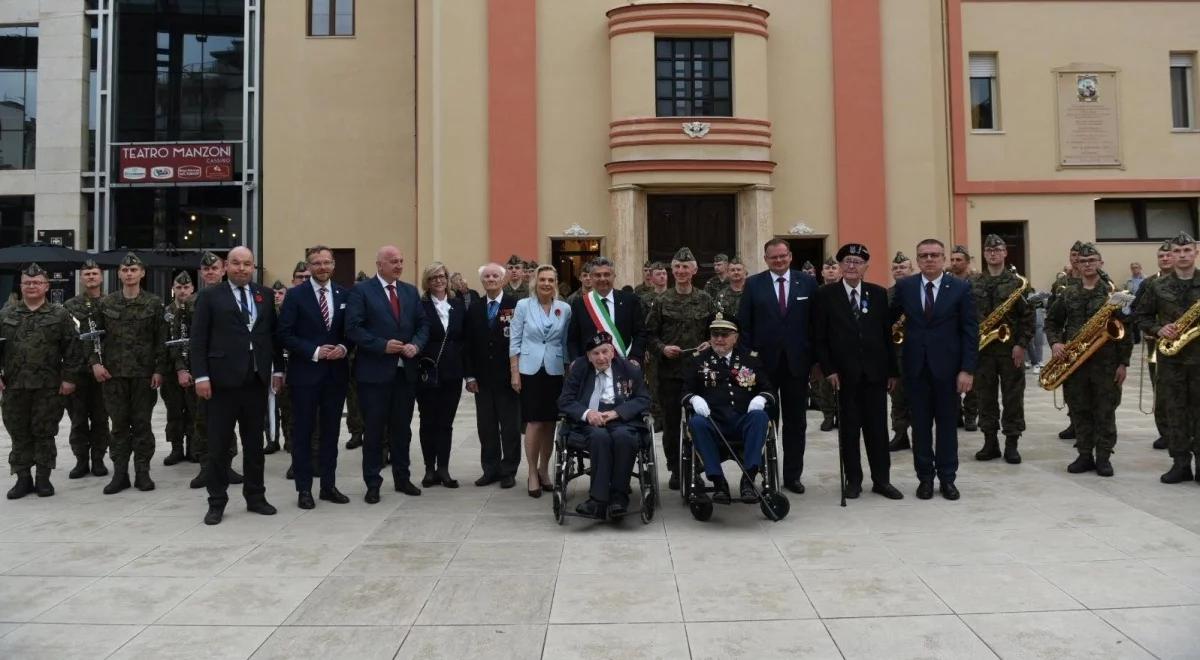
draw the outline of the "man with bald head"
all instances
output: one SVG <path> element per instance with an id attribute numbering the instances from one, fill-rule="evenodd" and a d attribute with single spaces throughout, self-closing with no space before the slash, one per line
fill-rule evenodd
<path id="1" fill-rule="evenodd" d="M 283 382 L 282 346 L 276 341 L 277 320 L 272 291 L 251 281 L 255 271 L 254 254 L 247 248 L 239 245 L 228 253 L 226 263 L 227 283 L 213 285 L 202 290 L 196 300 L 191 329 L 191 364 L 197 398 L 208 402 L 208 478 L 209 510 L 204 519 L 206 525 L 220 524 L 228 500 L 229 468 L 228 447 L 235 442 L 234 427 L 238 427 L 243 447 L 244 495 L 249 512 L 272 516 L 277 510 L 265 499 L 263 426 L 267 411 L 268 387 L 278 392 Z"/>
<path id="2" fill-rule="evenodd" d="M 377 275 L 354 286 L 346 303 L 345 336 L 358 346 L 353 371 L 363 415 L 365 429 L 362 462 L 363 477 L 367 488 L 365 500 L 368 504 L 379 503 L 384 442 L 389 447 L 395 491 L 417 497 L 422 492 L 411 482 L 409 452 L 417 375 L 417 357 L 428 339 L 429 324 L 415 286 L 399 281 L 404 269 L 404 258 L 397 246 L 380 247 L 376 257 Z"/>

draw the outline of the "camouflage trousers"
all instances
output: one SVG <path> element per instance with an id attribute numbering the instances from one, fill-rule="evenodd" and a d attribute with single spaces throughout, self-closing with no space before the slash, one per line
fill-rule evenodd
<path id="1" fill-rule="evenodd" d="M 1095 450 L 1098 454 L 1107 455 L 1113 452 L 1117 439 L 1115 412 L 1120 403 L 1122 390 L 1115 382 L 1115 374 L 1118 364 L 1115 359 L 1105 356 L 1095 355 L 1074 372 L 1063 384 L 1064 397 L 1068 410 L 1070 420 L 1076 431 L 1076 447 L 1080 453 L 1089 453 Z"/>
<path id="2" fill-rule="evenodd" d="M 202 465 L 206 465 L 208 453 L 207 418 L 207 408 L 208 402 L 197 398 L 194 419 L 194 434 L 192 438 L 192 449 L 195 460 Z M 229 454 L 231 458 L 237 455 L 237 442 L 229 442 Z"/>
<path id="3" fill-rule="evenodd" d="M 107 450 L 110 443 L 110 437 L 107 413 L 104 404 L 102 385 L 94 380 L 89 373 L 80 376 L 74 393 L 69 397 L 67 408 L 71 423 L 69 441 L 73 454 L 80 458 L 88 457 L 93 453 L 102 454 Z"/>
<path id="4" fill-rule="evenodd" d="M 130 378 L 113 378 L 103 383 L 104 401 L 110 419 L 112 436 L 110 454 L 114 466 L 127 466 L 132 455 L 135 470 L 148 470 L 155 450 L 155 439 L 151 425 L 152 412 L 158 397 L 157 391 L 149 385 L 150 378 L 146 376 Z"/>
<path id="5" fill-rule="evenodd" d="M 837 413 L 837 402 L 833 388 L 827 379 L 823 378 L 812 378 L 809 384 L 814 397 L 825 419 L 831 419 L 835 417 Z"/>
<path id="6" fill-rule="evenodd" d="M 347 421 L 346 419 L 347 430 L 352 434 L 360 434 L 364 433 L 364 423 L 357 393 L 357 385 L 355 380 L 351 378 L 349 384 L 347 395 Z"/>
<path id="7" fill-rule="evenodd" d="M 1200 456 L 1200 435 L 1197 431 L 1197 412 L 1200 408 L 1200 365 L 1183 365 L 1172 359 L 1160 359 L 1157 369 L 1157 391 L 1162 392 L 1164 396 L 1156 396 L 1156 418 L 1162 418 L 1164 434 L 1171 457 L 1189 456 L 1194 453 Z"/>
<path id="8" fill-rule="evenodd" d="M 35 465 L 40 468 L 55 469 L 57 453 L 55 439 L 66 402 L 65 397 L 58 394 L 57 388 L 38 388 L 34 389 L 8 389 L 4 391 L 0 404 L 4 426 L 11 438 L 12 445 L 9 457 L 10 469 L 13 474 L 28 470 Z"/>
<path id="9" fill-rule="evenodd" d="M 1025 429 L 1023 402 L 1026 382 L 1023 365 L 1017 368 L 1009 352 L 987 351 L 979 355 L 979 362 L 974 378 L 974 388 L 979 406 L 979 428 L 986 434 L 995 434 L 1001 429 L 1004 436 L 1019 436 Z"/>
<path id="10" fill-rule="evenodd" d="M 1162 399 L 1161 391 L 1157 386 L 1157 364 L 1152 364 L 1148 363 L 1143 365 L 1148 372 L 1153 401 L 1153 415 L 1158 436 L 1165 439 L 1167 435 L 1165 408 L 1168 404 L 1164 403 Z"/>
<path id="11" fill-rule="evenodd" d="M 293 452 L 293 433 L 294 423 L 293 408 L 289 388 L 285 385 L 276 396 L 279 409 L 279 418 L 278 422 L 281 426 L 281 432 L 284 438 L 283 447 L 286 452 L 290 454 Z M 314 420 L 313 431 L 310 444 L 313 466 L 319 465 L 319 433 L 320 425 L 319 413 Z"/>
<path id="12" fill-rule="evenodd" d="M 165 430 L 166 439 L 172 446 L 184 444 L 185 437 L 189 438 L 194 435 L 196 402 L 194 387 L 182 388 L 172 373 L 164 377 L 164 382 L 159 391 L 166 409 L 167 420 Z"/>
<path id="13" fill-rule="evenodd" d="M 657 360 L 651 356 L 647 355 L 644 362 L 644 377 L 649 389 L 652 394 L 650 412 L 653 417 L 656 428 L 655 430 L 660 430 L 663 423 L 663 413 L 658 390 L 657 379 Z"/>
<path id="14" fill-rule="evenodd" d="M 961 397 L 960 405 L 960 416 L 966 421 L 976 420 L 978 416 L 979 410 L 978 395 L 974 389 Z"/>
<path id="15" fill-rule="evenodd" d="M 906 433 L 910 425 L 910 415 L 908 405 L 907 394 L 903 384 L 903 378 L 897 380 L 895 387 L 889 394 L 891 405 L 890 417 L 892 430 L 896 433 Z"/>

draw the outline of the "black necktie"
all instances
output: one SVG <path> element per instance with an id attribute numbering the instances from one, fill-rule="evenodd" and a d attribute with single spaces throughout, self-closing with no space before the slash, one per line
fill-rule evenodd
<path id="1" fill-rule="evenodd" d="M 247 299 L 245 287 L 243 286 L 238 287 L 240 298 L 240 303 L 244 318 L 244 322 L 249 326 L 251 319 L 251 314 Z"/>
<path id="2" fill-rule="evenodd" d="M 925 289 L 924 315 L 927 320 L 933 319 L 934 305 L 934 296 L 933 298 L 934 284 L 931 282 L 925 282 Z"/>
<path id="3" fill-rule="evenodd" d="M 858 302 L 856 289 L 852 289 L 850 295 L 850 302 L 853 314 L 856 320 L 861 319 L 861 308 Z"/>
<path id="4" fill-rule="evenodd" d="M 611 316 L 611 310 L 609 307 L 609 302 L 607 297 L 602 297 L 601 300 L 604 307 L 604 311 Z"/>

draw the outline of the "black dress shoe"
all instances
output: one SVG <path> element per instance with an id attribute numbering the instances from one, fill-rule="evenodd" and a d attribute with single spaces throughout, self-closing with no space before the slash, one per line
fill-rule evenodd
<path id="1" fill-rule="evenodd" d="M 1059 439 L 1064 440 L 1069 440 L 1076 439 L 1076 431 L 1072 423 L 1065 429 L 1059 432 L 1058 435 Z"/>
<path id="2" fill-rule="evenodd" d="M 426 470 L 425 474 L 421 482 L 421 486 L 424 488 L 429 488 L 435 485 L 439 485 L 441 481 L 436 474 L 434 470 Z"/>
<path id="3" fill-rule="evenodd" d="M 489 474 L 484 474 L 475 481 L 474 485 L 478 487 L 484 487 L 496 482 L 499 481 L 499 478 L 493 475 Z"/>
<path id="4" fill-rule="evenodd" d="M 298 493 L 298 506 L 302 509 L 315 509 L 315 501 L 310 491 L 302 491 Z"/>
<path id="5" fill-rule="evenodd" d="M 785 481 L 784 488 L 796 494 L 805 494 L 805 487 L 799 479 L 794 479 L 796 480 Z"/>
<path id="6" fill-rule="evenodd" d="M 607 508 L 607 503 L 596 500 L 590 497 L 588 500 L 580 504 L 576 508 L 576 513 L 582 517 L 600 520 L 604 520 Z"/>
<path id="7" fill-rule="evenodd" d="M 515 485 L 515 478 L 511 475 L 507 475 L 500 478 L 499 482 L 502 489 L 512 489 Z"/>
<path id="8" fill-rule="evenodd" d="M 207 487 L 209 472 L 206 465 L 202 465 L 199 472 L 189 483 L 189 488 L 196 489 Z"/>
<path id="9" fill-rule="evenodd" d="M 231 485 L 236 485 L 244 483 L 244 477 L 230 466 L 228 469 L 228 474 L 229 478 L 228 483 Z"/>
<path id="10" fill-rule="evenodd" d="M 540 498 L 544 492 L 540 488 L 533 490 L 527 490 L 527 494 L 532 498 Z"/>
<path id="11" fill-rule="evenodd" d="M 931 499 L 933 495 L 933 483 L 931 479 L 929 480 L 921 480 L 916 491 L 916 496 L 918 499 L 927 500 Z"/>
<path id="12" fill-rule="evenodd" d="M 754 482 L 751 479 L 744 475 L 741 480 L 740 485 L 740 497 L 742 502 L 749 504 L 757 503 L 759 499 L 754 486 Z"/>
<path id="13" fill-rule="evenodd" d="M 828 432 L 834 429 L 835 426 L 834 419 L 826 417 L 820 425 L 820 430 L 823 432 Z"/>
<path id="14" fill-rule="evenodd" d="M 680 490 L 680 479 L 678 475 L 674 472 L 670 472 L 668 483 L 668 489 L 677 491 Z"/>
<path id="15" fill-rule="evenodd" d="M 265 444 L 263 451 L 264 454 L 267 455 L 273 454 L 281 450 L 280 444 L 276 440 L 271 440 Z"/>
<path id="16" fill-rule="evenodd" d="M 712 494 L 712 499 L 714 503 L 725 504 L 730 504 L 732 500 L 728 482 L 724 477 L 710 477 L 714 490 Z"/>
<path id="17" fill-rule="evenodd" d="M 862 494 L 862 488 L 860 484 L 847 483 L 845 489 L 845 497 L 848 499 L 856 499 Z"/>
<path id="18" fill-rule="evenodd" d="M 378 487 L 369 487 L 366 492 L 364 499 L 365 502 L 369 504 L 375 504 L 380 502 L 380 493 Z"/>
<path id="19" fill-rule="evenodd" d="M 628 512 L 628 503 L 611 503 L 607 509 L 607 517 L 611 520 L 617 520 L 625 516 Z"/>
<path id="20" fill-rule="evenodd" d="M 336 488 L 336 487 L 332 487 L 328 489 L 321 489 L 319 493 L 319 500 L 327 501 L 338 504 L 345 504 L 350 502 L 350 498 L 342 493 Z"/>
<path id="21" fill-rule="evenodd" d="M 211 506 L 211 504 L 204 518 L 204 524 L 209 525 L 217 525 L 222 521 L 223 515 L 223 507 Z"/>
<path id="22" fill-rule="evenodd" d="M 890 442 L 888 447 L 889 451 L 898 451 L 908 449 L 911 447 L 907 433 L 896 432 Z"/>
<path id="23" fill-rule="evenodd" d="M 261 499 L 247 502 L 247 511 L 260 514 L 261 515 L 274 515 L 277 513 L 277 509 L 272 505 L 268 503 L 265 499 Z"/>
<path id="24" fill-rule="evenodd" d="M 407 480 L 403 482 L 397 482 L 394 487 L 395 491 L 411 496 L 417 496 L 421 495 L 421 490 L 414 485 L 411 481 Z"/>
<path id="25" fill-rule="evenodd" d="M 882 495 L 888 499 L 899 500 L 903 499 L 903 494 L 891 484 L 877 484 L 872 486 L 872 492 Z"/>
<path id="26" fill-rule="evenodd" d="M 361 447 L 363 443 L 362 433 L 352 433 L 345 445 L 346 450 L 353 450 Z"/>
<path id="27" fill-rule="evenodd" d="M 446 488 L 454 489 L 459 487 L 459 482 L 451 477 L 446 469 L 443 469 L 436 471 L 436 475 L 441 485 Z"/>
<path id="28" fill-rule="evenodd" d="M 941 493 L 945 499 L 953 501 L 960 499 L 960 493 L 953 482 L 942 482 L 940 486 Z"/>
<path id="29" fill-rule="evenodd" d="M 1160 450 L 1164 450 L 1168 448 L 1168 444 L 1165 438 L 1159 436 L 1152 444 L 1153 449 Z"/>
<path id="30" fill-rule="evenodd" d="M 293 466 L 289 466 L 289 467 L 284 477 L 288 480 L 294 480 L 294 470 Z"/>

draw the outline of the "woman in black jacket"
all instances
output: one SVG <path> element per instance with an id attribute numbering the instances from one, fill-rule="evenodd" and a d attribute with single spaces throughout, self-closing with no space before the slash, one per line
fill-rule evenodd
<path id="1" fill-rule="evenodd" d="M 425 464 L 425 473 L 422 483 L 423 488 L 441 484 L 448 488 L 457 488 L 459 484 L 448 472 L 453 422 L 460 401 L 464 376 L 463 365 L 465 304 L 449 286 L 449 271 L 442 262 L 432 262 L 423 272 L 421 285 L 424 313 L 430 321 L 430 334 L 424 349 L 418 356 L 421 379 L 418 383 L 417 400 L 420 418 L 419 437 Z M 436 373 L 436 382 L 426 377 Z"/>

